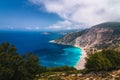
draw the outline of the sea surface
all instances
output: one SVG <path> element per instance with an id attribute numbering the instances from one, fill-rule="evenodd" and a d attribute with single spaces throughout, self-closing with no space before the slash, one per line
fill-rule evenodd
<path id="1" fill-rule="evenodd" d="M 9 42 L 10 44 L 14 44 L 15 46 L 18 50 L 19 54 L 27 54 L 28 52 L 32 52 L 39 57 L 40 63 L 43 66 L 49 67 L 64 66 L 64 65 L 71 66 L 75 66 L 76 64 L 79 60 L 82 52 L 81 49 L 71 46 L 63 45 L 52 43 L 49 42 L 49 41 L 60 37 L 63 36 L 63 35 L 56 32 L 55 33 L 51 33 L 47 34 L 43 32 L 34 32 L 18 31 L 0 31 L 0 45 L 3 42 Z"/>

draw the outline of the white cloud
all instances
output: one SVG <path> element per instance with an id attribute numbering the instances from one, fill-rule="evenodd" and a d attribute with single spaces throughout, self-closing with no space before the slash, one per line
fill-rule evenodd
<path id="1" fill-rule="evenodd" d="M 59 29 L 57 30 L 62 29 L 70 29 L 72 24 L 72 23 L 66 20 L 67 21 L 60 21 L 48 27 L 48 29 Z"/>
<path id="2" fill-rule="evenodd" d="M 93 25 L 98 24 L 103 22 L 112 21 L 120 21 L 120 1 L 118 0 L 28 0 L 35 4 L 39 6 L 39 5 L 43 5 L 43 6 L 46 10 L 46 11 L 50 13 L 54 13 L 58 15 L 62 18 L 66 20 L 71 21 L 73 23 L 81 23 L 89 25 Z M 54 26 L 55 28 L 59 28 L 59 26 Z M 60 22 L 56 23 L 57 24 Z"/>
<path id="3" fill-rule="evenodd" d="M 25 27 L 26 30 L 40 30 L 40 27 Z"/>
<path id="4" fill-rule="evenodd" d="M 56 23 L 48 27 L 47 28 L 47 29 L 60 30 L 68 30 L 81 28 L 79 27 L 82 26 L 86 27 L 87 26 L 82 24 L 76 23 L 74 23 L 70 21 L 66 20 L 64 21 L 59 21 Z"/>
<path id="5" fill-rule="evenodd" d="M 30 30 L 34 29 L 31 27 L 25 27 L 25 29 Z"/>
<path id="6" fill-rule="evenodd" d="M 39 27 L 35 27 L 36 30 L 39 30 L 41 28 Z"/>

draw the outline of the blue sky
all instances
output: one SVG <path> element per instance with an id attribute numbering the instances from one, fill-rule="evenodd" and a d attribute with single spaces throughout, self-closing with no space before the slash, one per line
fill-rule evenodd
<path id="1" fill-rule="evenodd" d="M 0 29 L 3 30 L 26 30 L 24 29 L 29 30 L 42 30 L 47 28 L 47 26 L 51 26 L 50 25 L 55 23 L 56 21 L 61 20 L 61 18 L 55 14 L 53 13 L 48 13 L 45 11 L 41 9 L 40 9 L 36 6 L 30 3 L 29 1 L 25 0 L 4 0 L 0 1 Z"/>
<path id="2" fill-rule="evenodd" d="M 120 22 L 120 1 L 118 0 L 1 0 L 0 3 L 0 30 L 35 30 L 39 31 L 44 30 L 68 30 L 82 28 L 87 28 L 92 26 L 98 24 L 105 22 L 109 22 L 114 21 Z"/>

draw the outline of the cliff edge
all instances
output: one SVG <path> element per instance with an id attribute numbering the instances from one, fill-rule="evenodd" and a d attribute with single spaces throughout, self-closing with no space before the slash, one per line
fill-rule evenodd
<path id="1" fill-rule="evenodd" d="M 103 49 L 111 49 L 120 50 L 120 22 L 106 22 L 108 23 L 104 23 L 96 25 L 92 27 L 91 28 L 76 32 L 71 33 L 64 36 L 58 39 L 54 40 L 54 42 L 60 44 L 71 45 L 79 47 L 83 50 L 84 50 L 83 56 L 81 57 L 82 59 L 78 62 L 77 66 L 81 66 L 82 67 L 78 67 L 76 68 L 81 69 L 85 68 L 83 67 L 84 65 L 82 64 L 85 64 L 85 59 L 83 58 L 87 57 L 87 54 L 96 52 L 97 51 L 101 51 Z"/>

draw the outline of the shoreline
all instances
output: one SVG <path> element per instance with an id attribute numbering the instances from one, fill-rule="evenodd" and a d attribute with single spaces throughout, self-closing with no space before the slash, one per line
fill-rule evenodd
<path id="1" fill-rule="evenodd" d="M 82 50 L 82 54 L 80 58 L 75 66 L 75 67 L 77 70 L 81 70 L 85 68 L 85 63 L 86 63 L 85 59 L 87 56 L 87 54 L 83 48 L 75 45 L 75 47 L 77 47 L 81 49 Z"/>
<path id="2" fill-rule="evenodd" d="M 84 48 L 81 47 L 76 45 L 71 45 L 69 46 L 73 46 L 81 49 L 82 50 L 82 54 L 79 59 L 75 66 L 74 66 L 77 70 L 81 70 L 85 68 L 85 62 L 86 64 L 85 58 L 87 57 L 87 53 L 85 52 Z M 68 45 L 70 44 L 58 43 L 53 40 L 49 41 L 51 43 L 55 43 L 64 45 Z"/>

